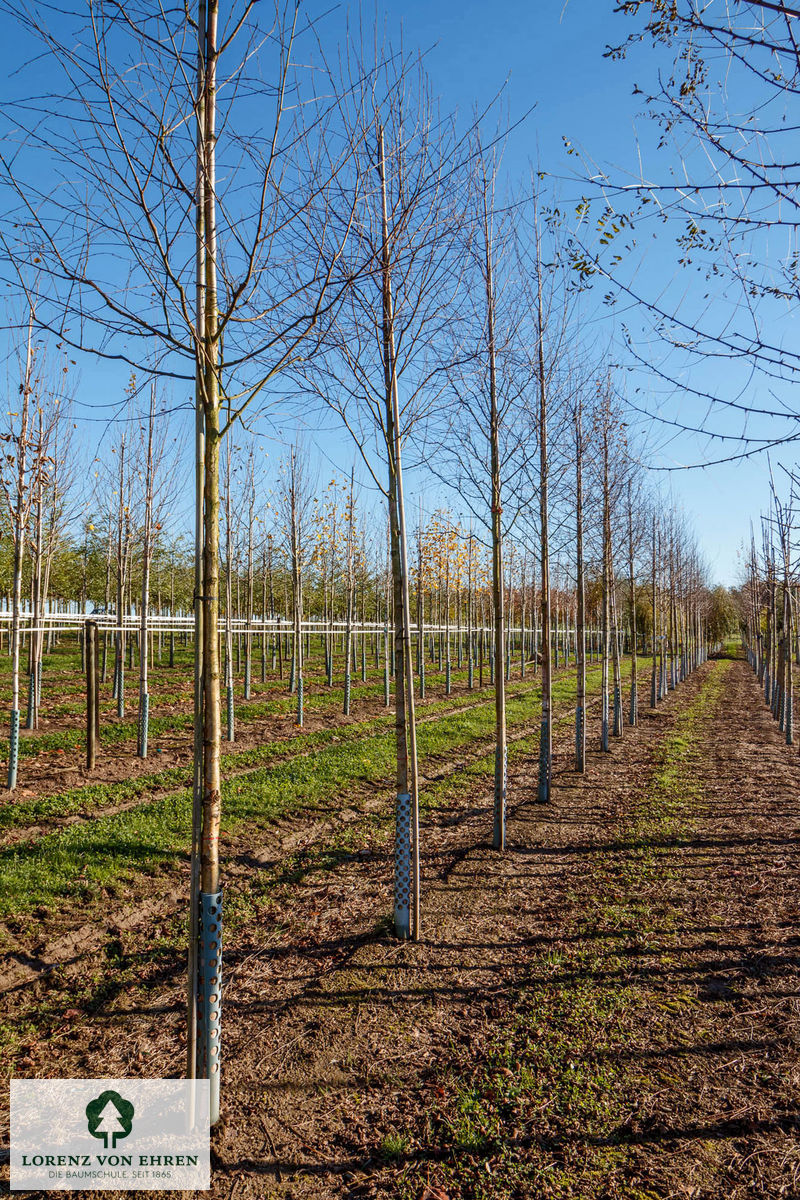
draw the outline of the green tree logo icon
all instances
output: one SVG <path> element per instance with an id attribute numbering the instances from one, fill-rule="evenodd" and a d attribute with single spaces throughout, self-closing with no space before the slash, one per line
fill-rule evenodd
<path id="1" fill-rule="evenodd" d="M 118 1140 L 127 1137 L 131 1132 L 134 1113 L 134 1106 L 111 1089 L 102 1093 L 88 1104 L 85 1111 L 90 1135 L 103 1139 L 105 1149 L 109 1149 L 109 1139 L 111 1139 L 111 1149 L 115 1148 Z"/>

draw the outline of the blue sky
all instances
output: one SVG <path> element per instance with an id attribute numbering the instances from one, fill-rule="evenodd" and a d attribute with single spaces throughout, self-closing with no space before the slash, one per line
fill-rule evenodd
<path id="1" fill-rule="evenodd" d="M 640 115 L 640 98 L 632 95 L 634 84 L 651 85 L 659 61 L 650 47 L 640 46 L 626 62 L 612 62 L 602 56 L 607 43 L 621 41 L 631 22 L 613 14 L 613 0 L 497 0 L 491 5 L 476 0 L 390 0 L 380 7 L 393 41 L 402 27 L 405 45 L 427 51 L 427 70 L 444 109 L 459 109 L 466 122 L 476 107 L 483 108 L 507 81 L 506 102 L 512 121 L 533 110 L 522 128 L 513 133 L 504 161 L 510 179 L 524 177 L 534 159 L 558 179 L 565 203 L 579 200 L 583 188 L 576 176 L 577 158 L 566 156 L 562 138 L 567 137 L 597 163 L 620 172 L 635 169 L 641 149 L 646 171 L 663 169 L 667 156 L 655 154 L 653 130 Z M 768 502 L 768 467 L 763 459 L 662 475 L 660 480 L 690 516 L 714 580 L 733 584 L 738 576 L 737 551 L 753 520 Z M 719 453 L 703 439 L 657 425 L 649 430 L 654 465 L 660 468 L 705 461 Z M 638 368 L 624 377 L 626 390 L 643 405 L 691 420 L 696 404 L 673 396 L 670 388 Z M 85 360 L 81 365 L 81 393 L 93 406 L 121 393 L 127 375 L 108 365 Z M 637 330 L 637 313 L 623 309 L 611 311 L 597 305 L 592 333 L 599 345 L 611 344 L 613 353 L 621 353 L 623 321 Z M 750 386 L 742 368 L 697 367 L 683 378 L 694 387 L 719 386 L 733 394 Z M 639 277 L 656 295 L 672 276 L 672 253 L 655 240 L 647 251 Z M 321 475 L 331 466 L 348 473 L 353 453 L 342 439 L 326 438 L 327 460 Z M 308 11 L 325 11 L 331 45 L 341 38 L 347 11 L 314 3 Z M 81 439 L 93 450 L 107 410 L 100 408 L 80 431 Z M 8 38 L 6 70 L 13 65 L 20 47 Z M 640 340 L 639 349 L 647 358 L 653 347 Z M 282 452 L 278 441 L 270 447 L 272 458 Z M 418 501 L 411 479 L 410 505 Z"/>
<path id="2" fill-rule="evenodd" d="M 534 4 L 513 0 L 496 3 L 409 0 L 384 6 L 391 19 L 402 23 L 408 44 L 432 47 L 428 60 L 430 72 L 446 103 L 469 113 L 475 102 L 486 103 L 507 78 L 510 113 L 514 118 L 536 105 L 525 126 L 512 137 L 505 159 L 510 175 L 526 173 L 529 160 L 538 158 L 548 172 L 560 177 L 563 197 L 580 197 L 575 158 L 564 153 L 563 137 L 581 146 L 599 166 L 635 171 L 639 147 L 654 176 L 664 159 L 655 155 L 653 131 L 641 112 L 641 97 L 632 95 L 634 86 L 651 87 L 659 60 L 649 46 L 638 46 L 624 63 L 603 57 L 605 45 L 621 41 L 632 22 L 613 13 L 612 0 L 540 0 Z M 690 517 L 713 579 L 728 584 L 737 582 L 740 544 L 749 534 L 749 524 L 768 505 L 769 469 L 762 458 L 690 471 L 660 472 L 658 480 Z M 654 465 L 663 468 L 720 457 L 720 450 L 702 438 L 676 434 L 670 427 L 656 426 L 648 431 L 652 443 L 662 449 L 653 455 Z M 692 420 L 692 405 L 679 406 L 661 380 L 637 370 L 628 378 L 627 389 L 648 408 L 664 405 L 665 414 L 680 413 Z M 671 256 L 654 245 L 648 252 L 646 279 L 672 277 Z M 600 312 L 601 339 L 610 336 L 620 350 L 620 321 L 635 323 L 635 314 Z M 686 380 L 701 389 L 714 381 L 719 368 L 695 368 Z M 735 367 L 724 374 L 733 393 L 743 386 L 747 373 Z"/>

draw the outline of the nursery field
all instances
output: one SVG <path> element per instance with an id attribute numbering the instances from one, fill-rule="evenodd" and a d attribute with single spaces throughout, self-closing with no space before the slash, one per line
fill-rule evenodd
<path id="1" fill-rule="evenodd" d="M 203 1189 L 215 1200 L 786 1200 L 800 1197 L 800 776 L 795 695 L 800 664 L 796 346 L 788 331 L 798 303 L 795 150 L 800 8 L 779 0 L 617 0 L 603 17 L 578 1 L 477 14 L 427 3 L 355 14 L 335 4 L 7 4 L 3 5 L 12 60 L 2 110 L 5 407 L 0 415 L 0 1090 L 0 1189 Z"/>
<path id="2" fill-rule="evenodd" d="M 77 652 L 67 650 L 45 666 L 51 689 L 59 689 L 59 701 L 22 742 L 22 779 L 15 793 L 0 797 L 0 869 L 4 883 L 0 900 L 0 951 L 7 955 L 5 970 L 9 980 L 39 971 L 48 935 L 74 926 L 77 911 L 83 937 L 95 934 L 115 902 L 140 912 L 136 892 L 143 890 L 151 907 L 156 878 L 167 892 L 182 895 L 185 884 L 179 875 L 187 860 L 191 803 L 191 679 L 186 663 L 153 671 L 150 755 L 145 761 L 135 757 L 137 722 L 117 719 L 115 701 L 102 703 L 99 765 L 90 774 L 84 769 L 85 719 L 71 712 L 81 708 Z M 365 670 L 366 680 L 351 684 L 351 715 L 342 716 L 343 687 L 326 687 L 322 671 L 306 686 L 304 726 L 298 726 L 285 678 L 253 684 L 250 701 L 237 698 L 234 740 L 224 744 L 224 842 L 248 842 L 283 820 L 293 828 L 299 815 L 333 813 L 353 817 L 360 802 L 383 804 L 388 817 L 393 802 L 394 714 L 384 706 L 382 674 Z M 426 697 L 418 703 L 422 779 L 428 802 L 449 779 L 456 788 L 465 772 L 490 773 L 494 731 L 494 693 L 488 686 L 469 688 L 467 670 L 452 669 L 448 695 L 444 673 L 426 670 Z M 528 663 L 527 677 L 507 681 L 507 719 L 512 755 L 536 743 L 541 709 L 539 682 Z M 552 694 L 568 720 L 575 701 L 574 667 L 557 672 Z M 588 690 L 600 691 L 600 667 L 588 665 Z"/>
<path id="3" fill-rule="evenodd" d="M 212 1194 L 216 1197 L 603 1197 L 796 1195 L 800 1189 L 798 1025 L 798 758 L 779 733 L 745 660 L 731 656 L 706 661 L 652 711 L 640 685 L 639 722 L 599 754 L 599 670 L 589 665 L 588 771 L 574 773 L 574 671 L 563 669 L 554 681 L 554 801 L 536 805 L 539 692 L 536 678 L 508 680 L 509 810 L 506 854 L 491 851 L 493 716 L 490 688 L 470 690 L 457 670 L 447 697 L 443 678 L 432 672 L 419 714 L 423 916 L 422 940 L 398 943 L 391 932 L 394 718 L 384 711 L 381 682 L 354 683 L 353 715 L 341 717 L 341 690 L 309 687 L 307 726 L 295 729 L 284 682 L 254 683 L 251 702 L 237 701 L 237 740 L 225 750 L 222 850 L 226 909 L 222 1119 L 212 1138 Z M 18 798 L 1 806 L 3 1074 L 167 1076 L 183 1074 L 191 731 L 185 669 L 154 669 L 153 756 L 137 771 L 134 728 L 105 715 L 98 782 L 81 779 L 76 663 L 66 650 L 48 668 L 56 704 L 38 734 L 28 735 Z"/>

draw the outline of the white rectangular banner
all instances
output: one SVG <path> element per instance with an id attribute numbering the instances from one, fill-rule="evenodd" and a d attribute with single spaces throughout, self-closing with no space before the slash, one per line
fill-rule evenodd
<path id="1" fill-rule="evenodd" d="M 10 1190 L 207 1190 L 210 1184 L 209 1080 L 130 1079 L 34 1080 L 12 1079 L 10 1086 Z"/>

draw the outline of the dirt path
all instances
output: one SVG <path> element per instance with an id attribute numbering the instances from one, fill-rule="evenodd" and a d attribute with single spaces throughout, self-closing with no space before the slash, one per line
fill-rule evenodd
<path id="1" fill-rule="evenodd" d="M 32 915 L 24 912 L 0 922 L 0 995 L 57 968 L 73 974 L 85 971 L 87 955 L 108 941 L 108 931 L 129 933 L 170 917 L 185 898 L 188 885 L 188 857 L 182 854 L 171 866 L 164 863 L 157 878 L 143 869 L 138 881 L 128 879 L 122 904 L 103 889 L 99 897 L 85 897 L 83 904 L 41 905 Z M 348 807 L 343 810 L 339 791 L 265 823 L 256 816 L 234 833 L 223 833 L 225 875 L 237 883 L 242 874 L 252 874 L 253 865 L 275 864 L 300 845 L 308 845 L 329 837 L 344 824 L 359 820 L 363 812 L 388 811 L 392 792 L 386 781 L 366 781 L 360 777 L 347 780 Z M 226 788 L 264 772 L 279 771 L 282 763 L 312 758 L 343 740 L 357 757 L 359 741 L 367 744 L 376 736 L 392 737 L 390 721 L 384 714 L 380 723 L 365 722 L 353 723 L 314 745 L 315 734 L 305 740 L 293 754 L 290 743 L 267 744 L 268 758 L 249 767 L 247 750 L 225 757 Z M 470 737 L 466 743 L 449 747 L 446 752 L 422 754 L 422 788 L 464 770 L 490 750 L 493 739 Z M 186 802 L 188 796 L 172 787 L 135 796 L 123 803 L 102 806 L 91 816 L 65 817 L 57 828 L 79 825 L 89 829 L 95 819 L 146 809 L 167 798 Z M 490 708 L 493 702 L 487 694 L 464 694 L 458 703 L 454 698 L 428 702 L 418 722 L 419 727 Z M 32 845 L 58 830 L 41 828 L 38 837 L 0 848 L 0 859 L 29 852 Z M 509 714 L 515 701 L 537 698 L 538 681 L 508 687 Z M 509 715 L 509 746 L 530 734 L 530 724 Z M 587 701 L 587 716 L 599 713 L 595 671 Z M 555 682 L 571 677 L 569 672 L 560 672 Z M 31 827 L 21 827 L 11 833 L 30 833 Z M 571 719 L 562 713 L 560 722 Z"/>
<path id="2" fill-rule="evenodd" d="M 639 1102 L 631 1111 L 625 1130 L 633 1171 L 660 1196 L 735 1197 L 800 1195 L 800 965 L 798 925 L 800 914 L 800 762 L 796 748 L 787 747 L 764 703 L 752 674 L 743 661 L 730 668 L 715 720 L 704 728 L 692 767 L 697 792 L 692 823 L 659 849 L 667 861 L 651 903 L 661 909 L 657 945 L 626 972 L 638 988 L 661 1001 L 661 1019 L 630 1027 L 630 1043 L 618 1053 L 642 1079 Z M 671 1013 L 664 1003 L 667 997 L 680 998 Z"/>
<path id="3" fill-rule="evenodd" d="M 798 755 L 782 744 L 744 663 L 703 668 L 606 758 L 595 756 L 584 780 L 563 769 L 552 811 L 524 801 L 534 782 L 530 763 L 513 778 L 513 795 L 522 800 L 510 825 L 510 851 L 502 862 L 486 847 L 487 809 L 445 813 L 427 835 L 426 944 L 402 947 L 376 941 L 368 920 L 374 910 L 376 875 L 366 864 L 340 872 L 336 885 L 311 875 L 304 888 L 317 890 L 319 915 L 309 931 L 305 968 L 291 951 L 254 947 L 228 989 L 230 1051 L 237 1063 L 237 1083 L 217 1145 L 215 1194 L 243 1196 L 574 1197 L 794 1196 L 798 1187 L 797 944 Z"/>
<path id="4" fill-rule="evenodd" d="M 624 781 L 633 788 L 649 773 L 651 755 L 679 712 L 698 692 L 705 672 L 699 672 L 654 715 L 646 713 L 635 735 L 628 734 L 607 759 L 594 754 L 590 774 L 580 781 L 569 769 L 569 734 L 560 738 L 556 804 L 546 810 L 529 801 L 535 790 L 535 763 L 526 760 L 511 776 L 510 793 L 515 810 L 509 825 L 509 852 L 501 859 L 487 847 L 489 792 L 458 804 L 426 824 L 426 940 L 418 946 L 376 942 L 368 919 L 377 898 L 375 871 L 341 873 L 339 887 L 320 890 L 319 932 L 312 943 L 318 961 L 297 973 L 292 1001 L 274 987 L 282 968 L 274 952 L 251 949 L 246 978 L 238 975 L 228 991 L 228 1012 L 235 1003 L 236 1021 L 229 1034 L 237 1064 L 237 1094 L 218 1142 L 217 1195 L 236 1182 L 236 1196 L 284 1195 L 295 1197 L 421 1194 L 450 1154 L 428 1119 L 447 1098 L 450 1082 L 442 1065 L 463 1057 L 466 1072 L 483 1059 L 486 1038 L 512 1016 L 515 999 L 530 982 L 532 966 L 559 949 L 578 902 L 575 891 L 586 877 L 585 859 L 607 838 L 610 810 L 625 811 Z M 262 1024 L 256 1053 L 247 1032 L 260 1017 Z M 484 1147 L 474 1147 L 480 1164 Z M 342 933 L 346 918 L 351 936 Z"/>
<path id="5" fill-rule="evenodd" d="M 425 820 L 425 941 L 403 946 L 390 939 L 383 913 L 391 877 L 391 829 L 384 813 L 342 823 L 341 834 L 309 839 L 277 864 L 244 863 L 226 902 L 238 918 L 227 941 L 225 1003 L 225 1120 L 214 1140 L 214 1198 L 402 1197 L 435 1200 L 523 1198 L 772 1197 L 800 1195 L 800 1098 L 799 887 L 800 759 L 777 732 L 746 664 L 722 662 L 702 668 L 603 756 L 593 752 L 584 778 L 571 772 L 568 728 L 557 740 L 556 802 L 546 809 L 534 804 L 535 763 L 523 757 L 510 774 L 509 850 L 502 859 L 488 848 L 490 797 L 483 782 L 466 783 Z M 40 1014 L 54 1004 L 46 1040 L 32 1027 L 21 1034 L 17 1070 L 35 1076 L 58 1054 L 64 1073 L 166 1075 L 179 1071 L 183 1000 L 180 966 L 160 944 L 122 937 L 108 943 L 109 970 L 97 967 L 66 1011 L 58 980 L 37 983 Z"/>

